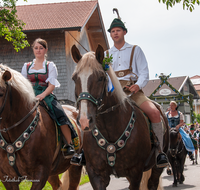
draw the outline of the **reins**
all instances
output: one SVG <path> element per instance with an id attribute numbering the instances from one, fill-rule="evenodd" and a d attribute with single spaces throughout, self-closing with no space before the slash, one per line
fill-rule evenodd
<path id="1" fill-rule="evenodd" d="M 13 128 L 17 126 L 23 122 L 35 111 L 39 104 L 39 101 L 37 101 L 37 102 L 30 112 L 24 117 L 19 121 L 13 125 L 11 127 L 7 128 L 0 129 L 0 132 L 6 132 Z"/>

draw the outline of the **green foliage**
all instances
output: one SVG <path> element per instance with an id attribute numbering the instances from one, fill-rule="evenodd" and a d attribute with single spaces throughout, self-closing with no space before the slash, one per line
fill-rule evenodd
<path id="1" fill-rule="evenodd" d="M 200 114 L 196 114 L 194 111 L 194 117 L 199 124 L 200 122 Z"/>
<path id="2" fill-rule="evenodd" d="M 31 188 L 32 182 L 28 181 L 24 181 L 20 183 L 19 188 L 21 190 L 29 190 Z M 82 175 L 81 178 L 80 184 L 78 185 L 82 185 L 89 182 L 89 178 L 88 175 Z M 49 182 L 47 182 L 45 186 L 42 190 L 52 190 L 52 188 Z M 0 190 L 6 190 L 6 189 L 3 184 L 4 183 L 0 182 Z M 61 175 L 60 173 L 59 178 L 61 178 L 62 174 Z"/>
<path id="3" fill-rule="evenodd" d="M 112 53 L 109 57 L 109 54 L 107 54 L 106 57 L 104 57 L 103 61 L 102 66 L 105 71 L 109 70 L 109 65 L 112 64 L 113 60 Z"/>
<path id="4" fill-rule="evenodd" d="M 22 31 L 24 25 L 26 24 L 17 18 L 16 1 L 18 0 L 2 0 L 0 3 L 0 37 L 4 37 L 5 39 L 13 44 L 14 48 L 17 52 L 21 49 L 22 49 L 29 45 L 28 41 L 26 39 L 26 33 L 25 35 Z M 27 0 L 23 0 L 25 1 Z"/>
<path id="5" fill-rule="evenodd" d="M 163 3 L 166 4 L 168 10 L 169 7 L 173 7 L 175 4 L 183 2 L 183 9 L 185 9 L 185 8 L 191 12 L 194 10 L 194 5 L 200 5 L 200 1 L 198 0 L 162 0 L 162 4 Z M 161 0 L 160 0 L 158 0 L 160 4 Z"/>

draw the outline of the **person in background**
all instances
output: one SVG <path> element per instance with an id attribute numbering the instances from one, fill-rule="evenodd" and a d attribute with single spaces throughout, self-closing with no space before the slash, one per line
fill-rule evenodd
<path id="1" fill-rule="evenodd" d="M 37 99 L 41 101 L 45 101 L 45 105 L 46 103 L 49 110 L 50 116 L 55 120 L 58 126 L 60 126 L 62 132 L 67 142 L 66 141 L 65 147 L 67 150 L 62 152 L 65 158 L 70 158 L 74 155 L 75 151 L 73 146 L 72 143 L 72 138 L 78 137 L 75 130 L 69 119 L 65 113 L 62 107 L 53 93 L 53 91 L 56 87 L 60 87 L 60 84 L 57 79 L 58 74 L 56 65 L 51 61 L 47 61 L 46 59 L 48 48 L 47 42 L 44 39 L 38 38 L 33 43 L 32 47 L 35 58 L 33 61 L 25 63 L 23 67 L 21 72 L 24 77 L 28 79 L 29 79 L 33 86 L 34 91 Z"/>
<path id="2" fill-rule="evenodd" d="M 198 146 L 199 142 L 199 135 L 195 129 L 194 126 L 194 125 L 193 123 L 190 127 L 190 131 L 189 135 L 193 143 L 195 150 L 195 161 L 193 161 L 193 165 L 194 163 L 197 164 L 198 164 L 197 159 Z"/>
<path id="3" fill-rule="evenodd" d="M 176 128 L 177 131 L 179 131 L 182 137 L 182 139 L 187 151 L 188 151 L 189 156 L 192 161 L 194 160 L 193 153 L 194 149 L 195 150 L 192 142 L 191 139 L 187 133 L 181 128 L 184 124 L 184 118 L 183 114 L 179 111 L 177 109 L 177 103 L 175 101 L 171 101 L 170 104 L 170 112 L 169 110 L 166 114 L 170 128 Z"/>

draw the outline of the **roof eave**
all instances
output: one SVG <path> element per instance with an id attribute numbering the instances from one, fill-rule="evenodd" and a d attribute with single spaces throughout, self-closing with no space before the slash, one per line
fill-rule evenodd
<path id="1" fill-rule="evenodd" d="M 28 30 L 24 30 L 22 31 L 26 33 L 29 32 L 36 32 L 51 31 L 61 30 L 66 31 L 81 31 L 81 28 L 83 28 L 79 26 L 77 27 L 72 27 L 62 28 L 58 28 L 44 29 L 40 29 Z"/>

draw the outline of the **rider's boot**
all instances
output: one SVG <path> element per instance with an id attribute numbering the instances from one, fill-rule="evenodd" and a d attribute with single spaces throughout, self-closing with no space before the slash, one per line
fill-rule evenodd
<path id="1" fill-rule="evenodd" d="M 195 154 L 195 161 L 196 159 L 195 164 L 198 164 L 197 159 L 197 154 Z"/>
<path id="2" fill-rule="evenodd" d="M 160 123 L 152 123 L 152 128 L 157 138 L 159 143 L 158 148 L 157 150 L 156 148 L 156 166 L 159 168 L 163 168 L 168 166 L 169 164 L 167 156 L 163 151 L 163 127 L 162 122 L 158 122 Z"/>
<path id="3" fill-rule="evenodd" d="M 82 153 L 77 154 L 79 153 L 74 154 L 72 158 L 71 159 L 70 163 L 73 165 L 80 166 L 81 165 L 85 166 L 86 164 L 86 159 L 85 158 L 83 148 L 81 152 Z"/>
<path id="4" fill-rule="evenodd" d="M 190 160 L 190 161 L 194 161 L 195 160 L 192 152 L 188 152 Z"/>

